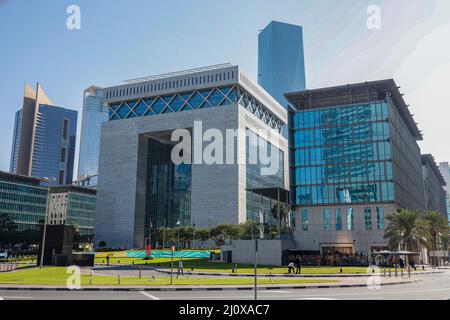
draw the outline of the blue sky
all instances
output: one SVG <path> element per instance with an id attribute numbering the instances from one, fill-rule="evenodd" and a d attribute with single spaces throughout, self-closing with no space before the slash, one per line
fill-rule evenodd
<path id="1" fill-rule="evenodd" d="M 309 88 L 385 78 L 395 78 L 425 135 L 425 141 L 421 144 L 423 153 L 434 153 L 438 161 L 450 161 L 450 150 L 445 132 L 450 114 L 449 102 L 450 81 L 450 0 L 339 0 L 230 0 L 224 1 L 208 0 L 169 0 L 165 1 L 147 0 L 42 0 L 38 1 L 0 0 L 0 151 L 0 170 L 9 170 L 14 113 L 21 107 L 24 83 L 41 83 L 49 97 L 58 105 L 81 111 L 83 90 L 93 84 L 101 86 L 113 85 L 127 79 L 225 62 L 239 64 L 255 79 L 257 72 L 257 32 L 273 19 L 303 25 L 304 33 L 307 84 Z M 67 30 L 66 25 L 66 8 L 73 3 L 81 7 L 81 30 Z M 377 4 L 381 9 L 381 30 L 369 30 L 366 25 L 368 5 Z"/>

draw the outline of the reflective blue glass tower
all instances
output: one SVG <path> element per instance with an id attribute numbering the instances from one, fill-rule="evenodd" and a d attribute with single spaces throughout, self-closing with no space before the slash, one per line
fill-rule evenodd
<path id="1" fill-rule="evenodd" d="M 303 37 L 302 27 L 290 24 L 273 21 L 265 27 L 259 35 L 258 62 L 258 83 L 276 99 L 282 106 L 287 107 L 287 101 L 284 96 L 284 93 L 302 91 L 306 89 Z"/>
<path id="2" fill-rule="evenodd" d="M 23 108 L 17 112 L 15 121 L 10 168 L 11 172 L 20 175 L 38 178 L 48 178 L 52 180 L 50 184 L 57 185 L 71 184 L 73 180 L 74 160 L 76 138 L 77 122 L 77 111 L 67 109 L 55 106 L 45 94 L 40 85 L 38 83 L 36 91 L 29 86 L 25 86 L 24 101 Z"/>
<path id="3" fill-rule="evenodd" d="M 103 91 L 99 87 L 92 86 L 84 91 L 84 99 L 82 121 L 81 137 L 79 161 L 78 174 L 78 179 L 85 180 L 88 186 L 93 187 L 97 186 L 97 180 L 99 156 L 101 125 L 103 122 L 108 120 L 108 108 L 103 106 Z"/>

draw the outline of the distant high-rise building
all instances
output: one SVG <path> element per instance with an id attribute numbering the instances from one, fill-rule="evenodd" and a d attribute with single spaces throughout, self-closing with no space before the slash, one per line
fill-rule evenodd
<path id="1" fill-rule="evenodd" d="M 426 208 L 429 211 L 435 211 L 440 212 L 447 217 L 446 196 L 446 192 L 444 188 L 446 185 L 444 178 L 440 171 L 438 166 L 435 161 L 433 156 L 431 154 L 421 155 L 422 159 L 422 168 L 424 185 Z"/>
<path id="2" fill-rule="evenodd" d="M 41 86 L 38 83 L 36 91 L 32 89 L 28 84 L 25 87 L 23 108 L 16 113 L 11 158 L 10 171 L 15 174 L 40 178 L 48 178 L 52 180 L 51 185 L 58 185 L 71 184 L 73 179 L 73 173 L 77 123 L 77 111 L 67 109 L 55 106 L 46 95 Z"/>
<path id="3" fill-rule="evenodd" d="M 272 95 L 283 107 L 287 108 L 287 101 L 284 96 L 285 93 L 290 92 L 302 91 L 306 89 L 303 36 L 302 27 L 295 25 L 274 21 L 264 28 L 259 35 L 258 62 L 258 83 Z"/>
<path id="4" fill-rule="evenodd" d="M 84 91 L 84 98 L 82 120 L 81 138 L 79 160 L 78 175 L 78 179 L 82 181 L 86 186 L 95 187 L 97 184 L 97 180 L 99 157 L 101 126 L 103 122 L 108 120 L 108 108 L 103 106 L 103 92 L 101 88 L 94 86 L 92 86 Z"/>
<path id="5" fill-rule="evenodd" d="M 440 170 L 443 177 L 446 183 L 445 189 L 446 193 L 446 199 L 447 213 L 449 221 L 449 225 L 450 223 L 450 167 L 448 162 L 441 162 L 439 165 Z"/>

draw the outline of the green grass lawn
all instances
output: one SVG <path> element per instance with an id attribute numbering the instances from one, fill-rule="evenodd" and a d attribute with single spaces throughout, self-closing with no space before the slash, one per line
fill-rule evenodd
<path id="1" fill-rule="evenodd" d="M 41 269 L 37 268 L 17 271 L 13 272 L 0 274 L 0 284 L 19 284 L 42 285 L 65 285 L 70 274 L 66 272 L 67 269 L 63 267 L 48 267 Z M 178 280 L 174 275 L 173 280 L 174 285 L 248 285 L 253 284 L 253 278 L 194 278 L 180 277 Z M 154 280 L 149 278 L 127 277 L 121 277 L 120 285 L 166 285 L 170 284 L 170 278 L 166 276 L 160 276 Z M 318 283 L 331 283 L 337 281 L 328 280 L 306 279 L 258 279 L 258 284 L 295 284 Z M 118 285 L 118 278 L 114 276 L 94 275 L 92 285 Z M 90 286 L 90 275 L 81 275 L 81 284 L 84 286 Z"/>
<path id="2" fill-rule="evenodd" d="M 212 262 L 207 259 L 188 259 L 183 258 L 183 263 L 185 270 L 191 270 L 191 268 L 198 272 L 223 273 L 232 273 L 232 269 L 234 264 L 218 262 Z M 135 265 L 146 264 L 153 267 L 170 268 L 171 260 L 166 258 L 155 259 L 146 261 L 139 258 L 110 258 L 110 265 Z M 340 267 L 304 267 L 302 270 L 302 274 L 340 274 Z M 257 269 L 259 274 L 287 274 L 288 272 L 287 267 L 276 267 L 272 268 L 268 266 L 261 266 Z M 363 274 L 368 272 L 367 267 L 342 267 L 344 274 Z M 254 272 L 253 265 L 238 264 L 238 273 L 242 274 Z M 106 263 L 106 258 L 96 258 L 94 263 Z M 174 267 L 176 267 L 179 259 L 174 259 Z"/>

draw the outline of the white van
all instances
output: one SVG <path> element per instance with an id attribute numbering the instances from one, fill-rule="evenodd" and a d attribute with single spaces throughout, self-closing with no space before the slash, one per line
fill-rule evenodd
<path id="1" fill-rule="evenodd" d="M 7 259 L 8 255 L 9 254 L 5 251 L 6 252 L 0 252 L 0 259 Z"/>

